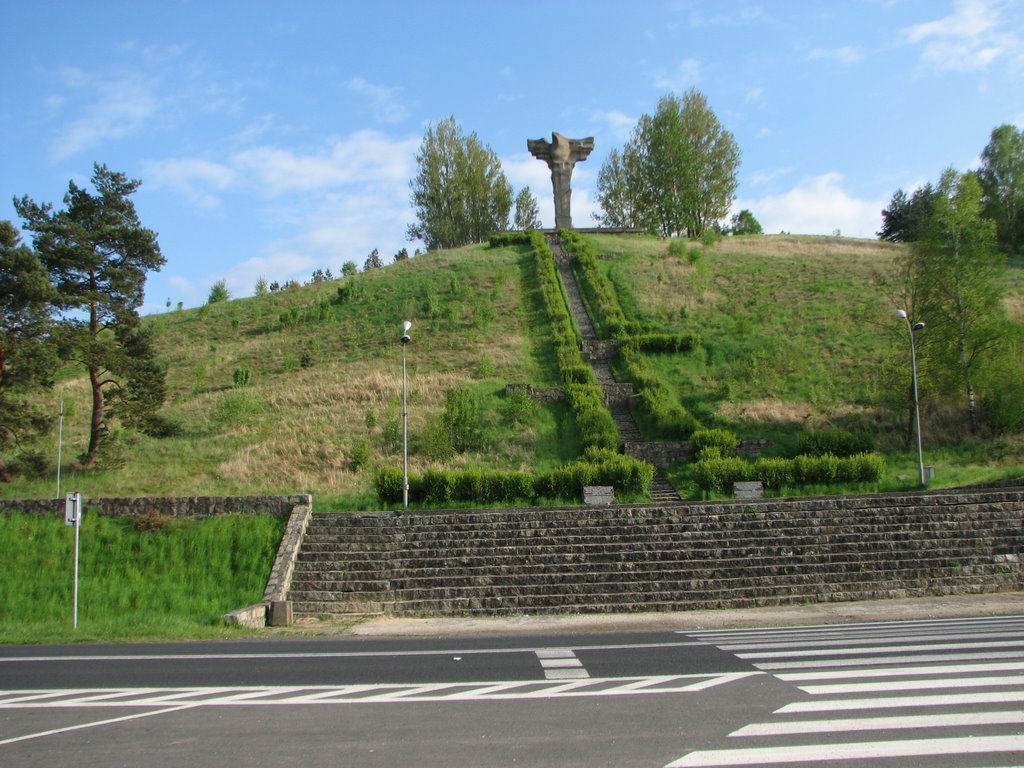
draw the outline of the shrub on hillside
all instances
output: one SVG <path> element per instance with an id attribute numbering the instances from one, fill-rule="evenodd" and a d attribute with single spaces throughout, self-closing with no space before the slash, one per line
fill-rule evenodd
<path id="1" fill-rule="evenodd" d="M 506 232 L 491 235 L 488 240 L 488 246 L 491 248 L 497 248 L 520 245 L 531 245 L 531 230 L 526 231 Z"/>
<path id="2" fill-rule="evenodd" d="M 839 467 L 840 459 L 832 454 L 824 454 L 819 456 L 799 455 L 793 459 L 794 469 L 794 482 L 799 485 L 820 485 L 836 483 L 839 477 Z"/>
<path id="3" fill-rule="evenodd" d="M 872 434 L 865 430 L 847 430 L 839 428 L 830 428 L 800 432 L 797 437 L 797 449 L 799 454 L 816 455 L 832 454 L 838 457 L 846 457 L 861 453 L 871 452 L 877 449 L 877 442 Z"/>
<path id="4" fill-rule="evenodd" d="M 734 455 L 740 443 L 738 436 L 729 430 L 721 429 L 705 429 L 696 431 L 689 437 L 696 453 L 710 447 L 717 447 L 723 457 L 730 457 Z"/>
<path id="5" fill-rule="evenodd" d="M 402 502 L 403 488 L 403 470 L 393 467 L 379 467 L 374 480 L 374 486 L 378 499 L 385 504 L 396 504 Z"/>
<path id="6" fill-rule="evenodd" d="M 731 457 L 705 459 L 694 463 L 693 476 L 698 488 L 704 492 L 723 493 L 732 488 L 733 483 L 750 479 L 752 472 L 752 467 L 748 462 L 740 458 Z"/>
<path id="7" fill-rule="evenodd" d="M 764 457 L 754 462 L 753 469 L 754 479 L 762 482 L 764 487 L 777 490 L 794 484 L 794 468 L 792 459 Z"/>

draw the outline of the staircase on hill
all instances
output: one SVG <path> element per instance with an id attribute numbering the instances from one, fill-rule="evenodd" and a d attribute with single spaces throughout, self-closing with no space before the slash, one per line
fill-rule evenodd
<path id="1" fill-rule="evenodd" d="M 1024 587 L 1021 566 L 1024 487 L 969 492 L 660 506 L 412 513 L 314 514 L 296 564 L 289 595 L 296 617 L 384 613 L 397 615 L 609 612 L 706 609 L 1014 590 Z"/>
<path id="2" fill-rule="evenodd" d="M 620 440 L 625 443 L 640 443 L 644 439 L 631 412 L 629 396 L 623 396 L 623 386 L 616 379 L 610 365 L 606 359 L 590 359 L 589 361 L 598 384 L 603 388 L 605 397 L 619 432 Z M 585 306 L 577 280 L 571 268 L 571 259 L 562 246 L 560 238 L 554 234 L 548 234 L 547 239 L 552 250 L 561 280 L 564 287 L 570 308 L 585 347 L 591 342 L 597 341 L 597 335 L 591 318 Z M 681 501 L 679 493 L 657 469 L 649 492 L 656 503 L 672 503 Z"/>

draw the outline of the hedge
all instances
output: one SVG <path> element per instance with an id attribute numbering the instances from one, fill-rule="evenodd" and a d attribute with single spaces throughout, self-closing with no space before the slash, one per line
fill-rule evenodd
<path id="1" fill-rule="evenodd" d="M 412 502 L 440 506 L 454 502 L 465 502 L 485 504 L 535 502 L 538 498 L 559 499 L 579 499 L 585 486 L 606 485 L 614 487 L 619 494 L 648 495 L 655 470 L 652 464 L 604 449 L 590 448 L 582 460 L 539 474 L 509 471 L 477 469 L 460 470 L 430 469 L 422 475 L 409 474 L 409 498 Z M 402 470 L 391 467 L 378 468 L 375 480 L 376 493 L 383 504 L 399 504 L 402 500 Z"/>
<path id="2" fill-rule="evenodd" d="M 699 490 L 707 492 L 723 493 L 731 490 L 732 483 L 740 481 L 760 480 L 766 488 L 778 489 L 786 486 L 825 485 L 840 483 L 862 483 L 878 481 L 884 470 L 884 458 L 876 453 L 861 453 L 846 457 L 838 457 L 832 454 L 825 454 L 820 456 L 800 455 L 792 459 L 776 458 L 763 458 L 751 463 L 741 458 L 712 455 L 694 463 L 693 476 Z M 708 446 L 713 452 L 719 450 L 717 446 Z"/>

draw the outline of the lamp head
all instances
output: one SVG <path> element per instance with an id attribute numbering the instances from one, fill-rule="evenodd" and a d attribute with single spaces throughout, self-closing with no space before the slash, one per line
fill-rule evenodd
<path id="1" fill-rule="evenodd" d="M 902 319 L 906 319 L 908 316 L 905 310 L 903 309 L 897 309 L 896 311 L 896 315 L 897 317 Z"/>
<path id="2" fill-rule="evenodd" d="M 412 323 L 407 320 L 402 322 L 402 335 L 400 338 L 401 343 L 404 345 L 411 343 L 411 338 L 408 333 L 412 326 Z"/>
<path id="3" fill-rule="evenodd" d="M 926 323 L 922 322 L 917 322 L 912 326 L 912 330 L 916 332 L 924 328 Z"/>

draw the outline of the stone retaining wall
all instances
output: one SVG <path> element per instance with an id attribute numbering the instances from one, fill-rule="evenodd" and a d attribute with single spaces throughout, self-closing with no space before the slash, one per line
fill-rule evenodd
<path id="1" fill-rule="evenodd" d="M 225 514 L 268 514 L 281 518 L 289 517 L 296 506 L 312 506 L 312 496 L 303 494 L 284 496 L 187 497 L 132 497 L 82 498 L 86 511 L 107 516 L 131 516 L 162 515 L 186 519 L 198 519 Z M 0 513 L 20 512 L 26 514 L 51 514 L 63 516 L 65 503 L 62 499 L 28 499 L 0 500 Z"/>

